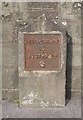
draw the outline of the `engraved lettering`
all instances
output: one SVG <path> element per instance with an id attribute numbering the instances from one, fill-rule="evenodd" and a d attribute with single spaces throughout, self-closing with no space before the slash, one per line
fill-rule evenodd
<path id="1" fill-rule="evenodd" d="M 58 44 L 59 40 L 54 39 L 52 40 L 47 39 L 49 40 L 43 40 L 45 39 L 41 40 L 37 39 L 39 40 L 26 40 L 28 41 L 23 43 L 28 44 L 55 44 L 53 43 Z"/>
<path id="2" fill-rule="evenodd" d="M 57 35 L 57 38 L 56 35 L 38 35 L 40 34 L 36 35 L 36 34 L 34 35 L 30 34 L 29 36 L 27 33 L 27 37 L 24 38 L 24 44 L 25 56 L 24 54 L 25 58 L 25 69 L 28 70 L 41 70 L 43 69 L 48 70 L 52 70 L 52 68 L 54 69 L 58 68 L 56 69 L 60 68 L 60 59 L 61 55 L 59 51 L 61 50 L 61 45 L 60 43 L 61 39 L 60 35 Z"/>
<path id="3" fill-rule="evenodd" d="M 39 63 L 42 68 L 46 67 L 45 66 L 45 65 L 44 61 L 40 61 Z"/>

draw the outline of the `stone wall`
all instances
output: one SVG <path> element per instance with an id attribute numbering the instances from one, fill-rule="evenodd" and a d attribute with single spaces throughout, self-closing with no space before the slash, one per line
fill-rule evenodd
<path id="1" fill-rule="evenodd" d="M 68 50 L 67 69 L 67 85 L 66 83 L 67 97 L 71 93 L 72 96 L 79 96 L 81 92 L 81 4 L 79 3 L 67 2 L 59 3 L 61 2 L 53 3 L 24 3 L 18 2 L 20 3 L 12 2 L 8 3 L 4 2 L 2 4 L 2 17 L 1 15 L 2 23 L 2 61 L 3 59 L 2 66 L 3 64 L 2 73 L 2 85 L 3 99 L 7 99 L 11 100 L 14 99 L 18 99 L 19 95 L 19 90 L 18 71 L 18 41 L 17 32 L 27 25 L 29 25 L 28 28 L 34 31 L 36 28 L 37 27 L 34 21 L 35 19 L 35 21 L 43 14 L 45 14 L 48 19 L 48 20 L 51 19 L 54 24 L 59 24 L 60 22 L 63 26 L 68 32 L 71 37 L 71 41 L 69 42 L 68 43 Z M 49 23 L 49 30 L 51 27 L 50 22 L 48 21 Z M 31 26 L 32 23 L 33 25 L 33 27 L 29 27 Z"/>

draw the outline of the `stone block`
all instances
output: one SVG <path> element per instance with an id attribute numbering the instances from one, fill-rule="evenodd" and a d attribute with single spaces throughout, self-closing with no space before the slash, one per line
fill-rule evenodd
<path id="1" fill-rule="evenodd" d="M 2 2 L 2 12 L 6 15 L 11 12 L 11 14 L 13 10 L 12 7 L 12 2 Z"/>
<path id="2" fill-rule="evenodd" d="M 81 99 L 81 91 L 77 90 L 79 91 L 72 90 L 71 97 L 73 97 Z"/>
<path id="3" fill-rule="evenodd" d="M 73 67 L 72 72 L 72 89 L 79 90 L 81 90 L 81 67 Z"/>
<path id="4" fill-rule="evenodd" d="M 17 18 L 17 23 L 19 20 L 19 19 L 23 21 L 27 21 L 29 17 L 29 12 L 27 7 L 27 3 L 25 2 L 21 3 L 23 2 L 19 2 L 18 4 L 19 8 L 19 14 L 18 11 L 16 12 L 18 20 Z M 16 8 L 18 10 L 17 6 Z M 16 4 L 15 5 L 16 7 Z M 13 8 L 15 9 L 14 7 Z M 15 10 L 15 11 L 16 11 L 17 10 Z"/>
<path id="5" fill-rule="evenodd" d="M 61 26 L 62 25 L 58 23 L 57 25 L 54 20 L 55 18 L 56 20 L 61 13 L 60 9 L 61 9 L 57 2 L 57 7 L 54 3 L 48 4 L 48 8 L 47 6 L 47 3 L 28 3 L 28 9 L 29 17 L 27 21 L 28 24 L 23 27 L 22 26 L 18 36 L 19 43 L 18 48 L 18 58 L 19 64 L 18 62 L 19 78 L 19 91 L 21 103 L 21 105 L 24 105 L 28 107 L 55 107 L 64 106 L 65 104 L 65 66 L 66 48 L 65 49 L 66 41 L 66 34 Z M 49 69 L 40 71 L 36 69 L 35 73 L 32 69 L 32 71 L 26 71 L 24 68 L 24 52 L 23 33 L 32 34 L 51 34 L 55 31 L 56 32 L 60 31 L 58 32 L 62 31 L 64 38 L 62 43 L 61 44 L 65 47 L 61 47 L 61 63 L 63 67 L 63 69 L 61 66 L 61 70 L 59 73 L 55 70 L 51 71 Z M 21 6 L 22 6 L 22 4 L 18 4 Z M 25 9 L 23 6 L 23 10 Z M 49 5 L 50 4 L 50 7 Z M 22 14 L 22 11 L 21 12 Z M 19 27 L 20 29 L 20 26 Z M 64 48 L 64 51 L 63 49 Z M 63 51 L 65 52 L 62 52 Z"/>
<path id="6" fill-rule="evenodd" d="M 28 9 L 43 9 L 47 8 L 50 9 L 50 8 L 55 10 L 55 8 L 56 10 L 59 4 L 58 2 L 44 2 L 38 3 L 40 2 L 35 2 L 33 3 L 32 1 L 31 3 L 27 3 Z"/>
<path id="7" fill-rule="evenodd" d="M 80 79 L 78 80 L 73 80 L 72 83 L 72 88 L 73 90 L 77 90 L 81 91 L 81 80 Z"/>
<path id="8" fill-rule="evenodd" d="M 81 44 L 81 20 L 68 20 L 62 19 L 63 26 L 65 27 L 72 39 L 72 43 L 75 44 Z"/>
<path id="9" fill-rule="evenodd" d="M 71 25 L 70 29 L 71 33 L 72 41 L 74 44 L 75 42 L 81 44 L 81 21 L 76 21 L 78 22 L 72 22 Z"/>
<path id="10" fill-rule="evenodd" d="M 74 2 L 72 6 L 72 10 L 75 16 L 76 15 L 81 16 L 81 2 L 80 1 L 78 2 Z"/>
<path id="11" fill-rule="evenodd" d="M 18 63 L 17 54 L 18 56 L 18 48 L 17 50 L 18 46 L 17 44 L 9 43 L 3 43 L 2 52 L 2 58 L 3 60 L 2 65 L 5 66 L 10 66 L 17 67 Z"/>
<path id="12" fill-rule="evenodd" d="M 43 18 L 44 20 L 43 16 L 45 15 L 46 22 L 44 27 L 46 31 L 53 31 L 58 30 L 59 27 L 56 27 L 56 23 L 59 26 L 63 25 L 69 33 L 72 39 L 72 47 L 70 44 L 69 51 L 69 55 L 67 63 L 67 67 L 77 67 L 75 68 L 77 69 L 72 68 L 72 78 L 71 76 L 72 81 L 68 80 L 68 87 L 69 91 L 71 86 L 72 91 L 72 96 L 77 95 L 80 93 L 80 82 L 81 84 L 80 77 L 80 68 L 77 68 L 81 66 L 81 22 L 80 3 L 67 2 L 63 2 L 61 3 L 57 2 L 51 3 L 53 2 L 42 3 L 36 2 L 32 3 L 16 2 L 8 2 L 10 3 L 3 2 L 2 8 L 3 12 L 2 17 L 2 26 L 2 34 L 3 50 L 2 48 L 3 54 L 3 67 L 4 65 L 3 72 L 3 89 L 14 88 L 12 87 L 17 88 L 18 81 L 17 77 L 18 71 L 17 72 L 18 60 L 17 58 L 18 54 L 18 42 L 17 33 L 16 28 L 23 31 L 27 32 L 34 32 L 41 29 L 41 25 Z M 38 75 L 31 74 L 29 78 L 24 77 L 20 78 L 20 86 L 22 93 L 20 91 L 20 98 L 24 98 L 25 96 L 25 103 L 27 102 L 26 99 L 30 97 L 34 98 L 35 97 L 37 96 L 37 90 L 38 92 L 38 98 L 37 105 L 36 104 L 35 99 L 34 102 L 35 106 L 50 106 L 51 108 L 55 96 L 53 96 L 54 92 L 54 91 L 58 90 L 60 94 L 59 88 L 62 82 L 60 79 L 58 82 L 58 80 L 54 78 L 54 74 L 50 76 L 48 75 L 43 75 L 43 78 L 39 77 L 40 75 L 38 77 L 36 80 L 36 76 Z M 10 93 L 10 92 L 7 91 L 2 95 L 7 98 Z M 46 99 L 47 97 L 50 101 L 46 103 L 47 99 Z M 70 74 L 68 72 L 68 76 L 70 79 Z M 29 91 L 28 95 L 29 95 L 27 98 L 27 91 Z M 55 84 L 56 88 L 53 88 Z M 50 96 L 54 98 L 52 100 Z M 42 80 L 44 78 L 46 81 Z M 48 92 L 50 94 L 47 96 Z M 52 89 L 51 91 L 51 87 L 53 87 Z M 9 72 L 5 71 L 8 70 Z M 57 94 L 56 91 L 55 94 Z M 53 79 L 50 78 L 52 77 Z M 12 96 L 12 91 L 11 94 Z M 44 98 L 43 100 L 41 99 Z M 30 100 L 29 103 L 31 102 Z"/>
<path id="13" fill-rule="evenodd" d="M 9 42 L 12 42 L 13 40 L 13 28 L 11 22 L 6 22 L 8 23 L 2 23 L 2 42 L 7 42 L 5 43 Z"/>
<path id="14" fill-rule="evenodd" d="M 62 19 L 67 19 L 74 20 L 78 20 L 79 19 L 80 21 L 81 17 L 81 4 L 80 3 L 68 2 L 62 2 L 61 9 L 61 15 Z M 65 13 L 65 11 L 66 11 L 66 12 Z"/>
<path id="15" fill-rule="evenodd" d="M 66 72 L 66 98 L 70 99 L 72 97 L 77 96 L 77 98 L 80 94 L 81 96 L 81 67 L 77 67 L 73 66 L 74 67 L 70 66 L 72 67 L 67 67 Z"/>
<path id="16" fill-rule="evenodd" d="M 77 45 L 73 46 L 73 55 L 72 59 L 73 63 L 72 61 L 72 66 L 82 67 L 81 66 L 81 45 Z"/>
<path id="17" fill-rule="evenodd" d="M 61 27 L 61 29 L 56 26 L 55 29 L 58 28 L 58 30 L 60 30 L 63 32 L 57 31 L 51 31 L 53 30 L 49 28 L 48 31 L 45 31 L 44 27 L 42 24 L 42 20 L 45 20 L 45 16 L 42 16 L 40 31 L 36 32 L 27 32 L 27 29 L 23 29 L 21 33 L 20 31 L 18 37 L 19 42 L 18 49 L 18 57 L 19 63 L 18 61 L 19 78 L 19 92 L 20 96 L 19 96 L 21 101 L 21 105 L 29 107 L 56 107 L 65 106 L 65 71 L 66 51 L 66 42 L 67 36 L 66 38 L 66 33 Z M 61 51 L 58 52 L 61 52 L 61 58 L 59 59 L 61 64 L 61 66 L 59 70 L 55 68 L 55 71 L 54 69 L 50 71 L 50 69 L 36 69 L 35 71 L 33 70 L 27 71 L 29 70 L 25 70 L 25 64 L 24 64 L 27 58 L 26 57 L 24 58 L 24 39 L 24 34 L 27 34 L 32 35 L 32 39 L 33 37 L 33 35 L 38 35 L 36 36 L 42 35 L 41 39 L 44 38 L 44 35 L 53 35 L 60 34 L 62 36 L 63 34 L 63 38 L 62 41 L 60 45 L 61 45 Z M 49 49 L 50 50 L 48 50 L 46 45 L 45 44 L 46 50 L 50 51 L 51 45 Z M 36 51 L 35 49 L 33 53 L 37 52 Z M 44 24 L 45 21 L 43 21 L 43 24 Z M 23 30 L 24 30 L 26 31 L 23 32 Z M 48 25 L 46 24 L 45 24 L 46 26 Z M 32 50 L 34 47 L 32 44 L 33 47 Z M 51 23 L 50 26 L 52 25 Z"/>
<path id="18" fill-rule="evenodd" d="M 56 77 L 55 73 L 46 74 L 46 76 L 44 73 L 40 74 L 36 74 L 30 73 L 28 76 L 28 78 L 18 78 L 20 79 L 19 84 L 20 90 L 19 94 L 20 92 L 20 96 L 19 96 L 23 106 L 32 107 L 57 107 L 55 106 L 59 107 L 65 105 L 65 88 L 63 84 L 64 84 L 66 83 L 62 80 L 63 74 L 60 73 L 59 75 L 58 73 Z M 61 90 L 62 89 L 64 90 Z"/>
<path id="19" fill-rule="evenodd" d="M 14 89 L 18 88 L 18 72 L 16 68 L 7 67 L 3 67 L 2 70 L 2 88 L 5 89 L 11 89 L 16 88 Z"/>
<path id="20" fill-rule="evenodd" d="M 3 100 L 7 100 L 6 99 L 10 101 L 13 101 L 14 103 L 14 100 L 18 100 L 19 96 L 19 92 L 18 89 L 5 89 L 7 90 L 2 90 L 2 96 Z"/>
<path id="21" fill-rule="evenodd" d="M 60 14 L 64 17 L 71 14 L 72 12 L 72 4 L 74 3 L 70 2 L 66 3 L 68 2 L 62 2 L 61 7 L 61 13 L 63 14 Z M 65 11 L 66 11 L 66 12 L 65 13 Z"/>
<path id="22" fill-rule="evenodd" d="M 37 20 L 35 19 L 41 18 L 41 17 L 44 13 L 46 17 L 47 18 L 53 19 L 59 17 L 60 15 L 60 12 L 58 11 L 54 12 L 56 11 L 52 11 L 48 10 L 49 11 L 45 10 L 39 9 L 41 10 L 29 10 L 29 17 L 30 15 L 29 20 L 31 18 Z M 59 15 L 59 16 L 58 16 L 58 15 Z"/>
<path id="23" fill-rule="evenodd" d="M 67 62 L 67 66 L 72 66 L 81 67 L 81 45 L 77 44 L 73 44 L 75 45 L 70 45 L 68 46 L 67 55 L 68 53 Z"/>
<path id="24" fill-rule="evenodd" d="M 45 16 L 45 20 L 46 18 L 47 22 L 49 22 L 49 23 L 46 29 L 47 29 L 47 31 L 56 29 L 55 25 L 57 25 L 53 22 L 57 21 L 56 22 L 60 19 L 57 18 L 60 18 L 60 13 L 61 15 L 60 11 L 61 10 L 59 10 L 55 12 L 55 10 L 49 11 L 51 10 L 46 10 L 41 9 L 37 10 L 29 10 L 28 12 L 29 16 L 27 17 L 26 15 L 26 19 L 28 20 L 21 20 L 23 19 L 17 21 L 19 22 L 16 22 L 16 27 L 17 27 L 21 30 L 25 31 L 27 28 L 27 31 L 32 32 L 33 30 L 33 32 L 37 31 L 37 28 L 38 30 L 41 25 L 42 17 Z M 61 22 L 59 21 L 60 22 L 56 24 L 61 25 L 59 23 Z M 24 26 L 24 30 L 23 28 Z"/>

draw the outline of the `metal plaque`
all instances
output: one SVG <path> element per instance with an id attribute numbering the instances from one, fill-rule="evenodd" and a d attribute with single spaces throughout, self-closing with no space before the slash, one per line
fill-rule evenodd
<path id="1" fill-rule="evenodd" d="M 43 70 L 41 71 L 46 70 L 56 70 L 60 69 L 61 65 L 61 38 L 62 40 L 61 34 L 24 34 L 24 53 L 25 69 L 26 71 L 39 70 Z"/>

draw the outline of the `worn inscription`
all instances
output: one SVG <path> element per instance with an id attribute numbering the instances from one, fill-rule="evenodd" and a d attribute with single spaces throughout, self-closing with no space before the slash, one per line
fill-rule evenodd
<path id="1" fill-rule="evenodd" d="M 53 70 L 60 69 L 61 63 L 61 34 L 42 34 L 44 35 L 40 34 L 24 34 L 24 52 L 25 66 L 25 70 L 29 71 L 34 70 Z"/>

